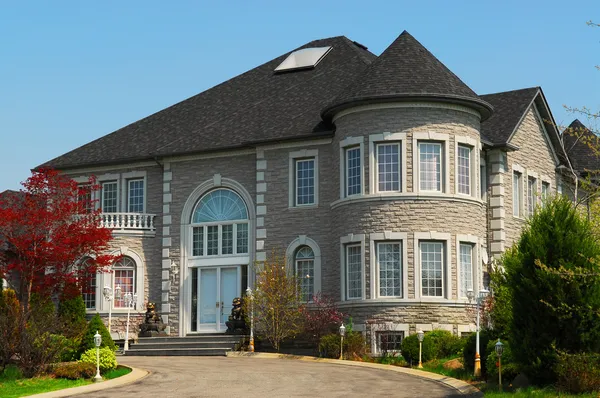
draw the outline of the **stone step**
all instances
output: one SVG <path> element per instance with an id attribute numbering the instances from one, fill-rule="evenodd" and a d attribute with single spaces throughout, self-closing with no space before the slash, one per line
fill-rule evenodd
<path id="1" fill-rule="evenodd" d="M 138 344 L 153 343 L 180 343 L 203 342 L 217 341 L 224 342 L 228 342 L 237 343 L 243 340 L 245 336 L 236 335 L 210 334 L 205 335 L 201 335 L 181 337 L 162 337 L 138 338 Z"/>
<path id="2" fill-rule="evenodd" d="M 231 349 L 235 349 L 235 345 L 239 343 L 239 341 L 231 341 L 213 340 L 215 339 L 208 341 L 189 341 L 181 342 L 183 341 L 165 342 L 139 342 L 136 344 L 132 344 L 129 346 L 130 350 L 161 349 L 188 348 L 214 348 L 227 347 Z"/>
<path id="3" fill-rule="evenodd" d="M 131 349 L 125 352 L 125 356 L 226 356 L 227 351 L 232 351 L 231 348 L 220 347 L 222 348 L 181 348 L 149 349 L 141 349 L 133 350 Z"/>

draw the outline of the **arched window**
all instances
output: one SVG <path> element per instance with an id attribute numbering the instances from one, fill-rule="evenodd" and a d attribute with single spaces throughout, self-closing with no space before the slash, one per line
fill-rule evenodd
<path id="1" fill-rule="evenodd" d="M 136 263 L 131 257 L 124 256 L 112 266 L 113 274 L 113 292 L 115 292 L 118 285 L 121 291 L 121 297 L 114 299 L 114 308 L 127 308 L 123 297 L 127 293 L 136 294 Z"/>
<path id="2" fill-rule="evenodd" d="M 314 294 L 315 286 L 315 256 L 313 250 L 307 246 L 302 246 L 296 251 L 295 258 L 295 270 L 296 274 L 300 279 L 302 301 L 308 302 L 311 301 Z"/>
<path id="3" fill-rule="evenodd" d="M 192 256 L 210 256 L 225 255 L 248 254 L 249 249 L 248 236 L 248 213 L 245 203 L 239 195 L 228 189 L 218 189 L 210 192 L 200 199 L 192 215 Z"/>

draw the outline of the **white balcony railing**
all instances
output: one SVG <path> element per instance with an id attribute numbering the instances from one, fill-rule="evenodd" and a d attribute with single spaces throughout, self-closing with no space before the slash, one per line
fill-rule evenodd
<path id="1" fill-rule="evenodd" d="M 136 213 L 101 213 L 101 226 L 108 228 L 119 230 L 138 231 L 155 231 L 154 220 L 156 214 Z"/>

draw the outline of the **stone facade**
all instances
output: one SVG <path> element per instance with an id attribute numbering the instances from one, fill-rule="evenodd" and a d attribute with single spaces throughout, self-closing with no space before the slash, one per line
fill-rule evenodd
<path id="1" fill-rule="evenodd" d="M 342 112 L 335 120 L 336 130 L 334 137 L 297 142 L 261 145 L 254 148 L 205 155 L 173 157 L 154 165 L 110 170 L 69 171 L 75 177 L 90 174 L 120 176 L 132 171 L 144 172 L 147 186 L 146 212 L 156 214 L 155 232 L 135 235 L 116 232 L 112 245 L 115 250 L 136 252 L 143 263 L 144 277 L 143 302 L 155 301 L 171 335 L 184 335 L 189 332 L 189 314 L 185 314 L 185 301 L 189 300 L 187 262 L 190 248 L 189 219 L 190 210 L 204 194 L 222 186 L 235 191 L 244 199 L 249 210 L 250 240 L 246 275 L 240 289 L 252 284 L 252 264 L 264 260 L 271 251 L 287 255 L 289 266 L 293 268 L 294 243 L 310 241 L 318 247 L 320 264 L 320 286 L 322 293 L 337 298 L 341 309 L 353 317 L 356 327 L 368 334 L 381 329 L 381 325 L 410 333 L 420 329 L 444 328 L 459 333 L 472 330 L 474 318 L 466 297 L 459 293 L 460 280 L 458 248 L 462 241 L 474 245 L 474 291 L 483 288 L 489 252 L 497 256 L 514 242 L 524 221 L 512 216 L 512 172 L 515 167 L 538 179 L 537 194 L 541 193 L 541 181 L 549 182 L 553 191 L 556 184 L 555 159 L 535 109 L 529 110 L 510 143 L 520 149 L 512 152 L 481 147 L 479 114 L 463 106 L 428 103 L 402 103 L 379 107 L 364 107 Z M 374 250 L 376 243 L 385 240 L 400 241 L 403 249 L 403 291 L 401 297 L 379 297 L 376 287 L 377 267 Z M 418 245 L 421 240 L 441 241 L 445 244 L 444 297 L 421 297 Z M 381 140 L 401 143 L 402 189 L 391 194 L 376 192 L 371 169 L 375 163 L 374 148 Z M 439 193 L 421 192 L 417 179 L 417 143 L 423 140 L 443 143 L 442 159 L 443 191 Z M 317 204 L 297 208 L 292 202 L 294 158 L 315 157 L 317 169 Z M 345 300 L 344 291 L 345 243 L 358 242 L 362 249 L 364 291 L 361 299 Z M 346 144 L 362 147 L 361 161 L 362 193 L 344 198 L 342 160 Z M 472 148 L 470 195 L 457 193 L 457 147 L 461 143 Z M 118 310 L 113 316 L 113 330 L 122 330 L 123 312 Z M 137 329 L 145 308 L 135 310 L 132 332 Z M 480 159 L 484 159 L 486 175 L 480 179 Z"/>

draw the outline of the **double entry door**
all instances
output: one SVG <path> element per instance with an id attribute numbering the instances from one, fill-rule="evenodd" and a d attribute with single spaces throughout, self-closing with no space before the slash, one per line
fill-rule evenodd
<path id="1" fill-rule="evenodd" d="M 231 312 L 233 299 L 240 296 L 240 290 L 241 282 L 239 266 L 225 266 L 221 267 L 203 267 L 194 269 L 193 274 L 197 272 L 196 278 L 192 277 L 192 283 L 197 284 L 197 307 L 192 309 L 192 311 L 197 311 L 197 317 L 192 317 L 192 319 L 196 318 L 197 325 L 192 325 L 192 329 L 201 332 L 224 332 L 227 328 L 225 324 Z"/>

